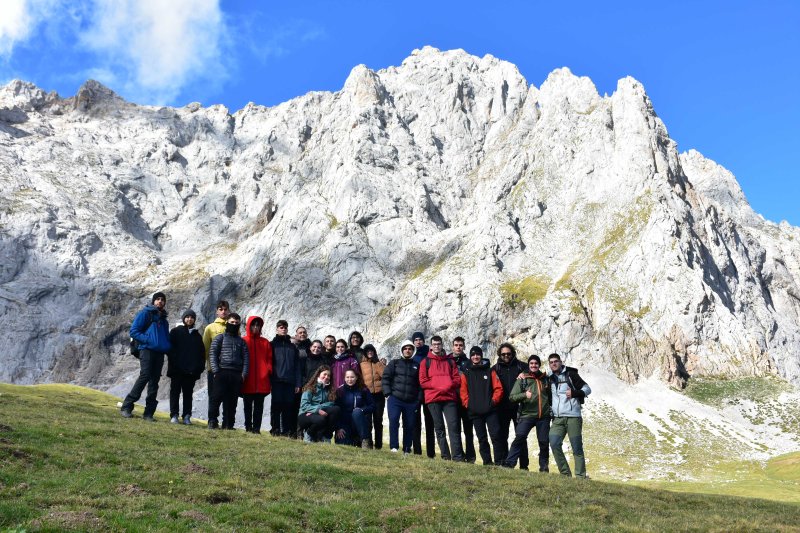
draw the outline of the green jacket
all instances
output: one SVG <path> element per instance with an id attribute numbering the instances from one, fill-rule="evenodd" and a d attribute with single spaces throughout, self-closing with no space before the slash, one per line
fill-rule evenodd
<path id="1" fill-rule="evenodd" d="M 520 417 L 550 418 L 551 414 L 551 392 L 550 385 L 547 379 L 547 375 L 540 372 L 538 376 L 531 374 L 526 374 L 523 379 L 516 380 L 508 399 L 512 402 L 521 404 Z M 529 399 L 526 399 L 526 391 L 531 391 L 533 396 Z"/>
<path id="2" fill-rule="evenodd" d="M 304 415 L 307 413 L 318 414 L 320 409 L 325 410 L 335 405 L 334 402 L 330 401 L 329 398 L 330 385 L 326 387 L 322 387 L 317 382 L 314 391 L 307 390 L 302 393 L 299 412 L 300 415 Z"/>

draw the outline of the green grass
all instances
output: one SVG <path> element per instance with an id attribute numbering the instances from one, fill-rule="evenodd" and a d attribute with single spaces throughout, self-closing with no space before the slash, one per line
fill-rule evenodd
<path id="1" fill-rule="evenodd" d="M 299 442 L 237 432 L 209 431 L 200 426 L 172 426 L 161 413 L 156 424 L 119 417 L 116 398 L 100 392 L 64 385 L 22 386 L 0 385 L 0 530 L 53 531 L 74 530 L 151 531 L 270 531 L 534 531 L 798 531 L 800 506 L 764 500 L 677 493 L 604 482 L 566 479 L 559 476 L 449 463 L 420 457 L 405 458 L 388 452 Z M 774 468 L 788 476 L 797 475 L 798 461 L 790 458 Z"/>
<path id="2" fill-rule="evenodd" d="M 519 306 L 527 307 L 533 305 L 544 298 L 548 292 L 550 284 L 550 280 L 545 277 L 536 275 L 532 275 L 521 279 L 506 281 L 500 285 L 500 292 L 505 304 L 513 309 Z"/>

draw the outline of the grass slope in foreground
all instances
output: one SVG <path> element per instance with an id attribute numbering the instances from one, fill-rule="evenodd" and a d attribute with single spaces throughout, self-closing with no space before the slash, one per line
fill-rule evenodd
<path id="1" fill-rule="evenodd" d="M 113 396 L 92 390 L 63 385 L 27 386 L 0 385 L 0 529 L 51 530 L 198 530 L 451 531 L 455 530 L 520 531 L 647 531 L 704 530 L 727 531 L 800 531 L 800 506 L 755 499 L 677 493 L 540 474 L 453 463 L 338 446 L 316 445 L 237 432 L 209 431 L 200 426 L 173 426 L 159 413 L 157 423 L 121 419 Z"/>

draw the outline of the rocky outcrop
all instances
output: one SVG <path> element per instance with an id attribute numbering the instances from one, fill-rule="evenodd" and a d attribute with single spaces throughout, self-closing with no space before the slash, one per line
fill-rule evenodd
<path id="1" fill-rule="evenodd" d="M 528 84 L 513 65 L 492 57 L 426 48 L 416 51 L 399 66 L 375 72 L 358 65 L 338 93 L 313 92 L 270 109 L 252 104 L 232 114 L 222 106 L 149 107 L 129 104 L 95 81 L 88 82 L 69 100 L 16 80 L 0 90 L 0 174 L 6 194 L 0 199 L 1 316 L 10 334 L 0 341 L 5 358 L 0 381 L 65 380 L 110 388 L 136 366 L 126 354 L 128 323 L 153 290 L 165 290 L 174 318 L 188 305 L 212 320 L 214 300 L 224 294 L 240 311 L 307 325 L 312 336 L 360 329 L 389 356 L 414 329 L 464 338 L 490 349 L 509 339 L 524 353 L 564 353 L 568 361 L 601 368 L 631 383 L 654 375 L 679 387 L 689 376 L 777 374 L 800 383 L 800 229 L 764 220 L 752 211 L 732 175 L 696 152 L 680 154 L 640 83 L 630 78 L 621 80 L 612 96 L 600 97 L 591 81 L 559 68 L 538 88 Z"/>

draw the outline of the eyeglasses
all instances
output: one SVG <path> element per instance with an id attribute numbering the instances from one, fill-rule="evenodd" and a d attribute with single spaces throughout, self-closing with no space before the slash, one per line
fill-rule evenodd
<path id="1" fill-rule="evenodd" d="M 503 356 L 510 356 L 513 354 L 510 352 L 501 352 L 500 355 Z"/>

